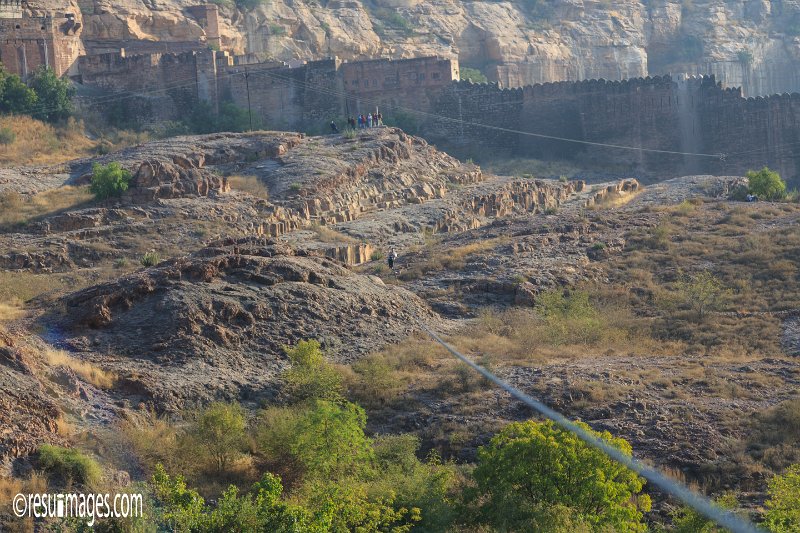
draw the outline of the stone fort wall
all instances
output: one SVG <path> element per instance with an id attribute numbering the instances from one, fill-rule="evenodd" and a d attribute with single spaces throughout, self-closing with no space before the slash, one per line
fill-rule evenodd
<path id="1" fill-rule="evenodd" d="M 177 100 L 231 101 L 252 113 L 256 127 L 319 131 L 331 120 L 379 109 L 386 117 L 412 117 L 416 131 L 444 149 L 465 157 L 510 156 L 580 161 L 603 171 L 665 175 L 689 173 L 736 174 L 767 165 L 790 177 L 800 174 L 800 98 L 798 94 L 743 99 L 740 89 L 723 89 L 713 76 L 681 79 L 664 76 L 615 81 L 597 80 L 549 83 L 510 89 L 494 85 L 458 81 L 458 63 L 438 58 L 344 62 L 334 59 L 310 62 L 296 68 L 273 64 L 248 63 L 224 53 L 207 50 L 175 54 L 155 54 L 127 57 L 111 54 L 81 59 L 80 71 L 85 83 L 118 90 L 148 92 L 162 103 L 153 107 L 161 118 L 179 118 L 182 105 Z M 616 148 L 610 145 L 639 148 L 643 150 Z"/>
<path id="2" fill-rule="evenodd" d="M 743 98 L 740 89 L 723 89 L 712 76 L 682 79 L 665 76 L 617 81 L 593 80 L 542 84 L 515 89 L 503 89 L 494 84 L 454 83 L 441 92 L 434 106 L 441 119 L 425 121 L 424 136 L 442 147 L 463 155 L 505 154 L 510 156 L 579 161 L 604 170 L 662 175 L 687 173 L 737 174 L 766 165 L 778 169 L 787 177 L 798 177 L 800 170 L 800 94 L 752 98 Z M 665 152 L 717 155 L 725 157 L 708 157 Z M 643 148 L 648 150 L 614 148 L 608 145 Z M 581 140 L 587 144 L 562 141 L 557 138 Z"/>

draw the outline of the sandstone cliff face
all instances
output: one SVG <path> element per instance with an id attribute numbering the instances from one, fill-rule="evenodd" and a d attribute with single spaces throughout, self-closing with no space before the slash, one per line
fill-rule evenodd
<path id="1" fill-rule="evenodd" d="M 714 74 L 727 86 L 744 86 L 746 96 L 799 90 L 800 40 L 800 1 L 770 2 L 766 0 L 698 0 L 692 1 L 642 0 L 611 2 L 600 0 L 533 1 L 379 0 L 271 0 L 250 11 L 224 4 L 220 11 L 220 31 L 223 48 L 286 61 L 337 56 L 348 59 L 382 56 L 402 58 L 426 55 L 457 57 L 463 65 L 482 69 L 490 79 L 511 86 L 551 81 L 597 78 L 616 79 L 670 73 Z M 205 31 L 186 9 L 198 3 L 191 0 L 81 0 L 85 39 L 191 41 L 204 40 Z M 38 0 L 33 7 L 63 10 L 74 0 Z"/>

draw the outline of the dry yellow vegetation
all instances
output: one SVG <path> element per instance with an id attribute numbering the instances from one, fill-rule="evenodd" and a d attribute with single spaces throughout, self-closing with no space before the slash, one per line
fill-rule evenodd
<path id="1" fill-rule="evenodd" d="M 97 143 L 85 136 L 82 122 L 71 119 L 63 126 L 56 127 L 24 115 L 0 117 L 0 128 L 9 128 L 14 134 L 14 141 L 6 145 L 0 145 L 0 165 L 51 164 L 56 164 L 91 154 Z"/>
<path id="2" fill-rule="evenodd" d="M 79 376 L 96 387 L 103 389 L 109 389 L 113 387 L 118 378 L 115 373 L 103 370 L 96 366 L 88 362 L 75 359 L 66 352 L 62 350 L 49 349 L 44 352 L 45 359 L 50 366 L 63 366 L 71 369 Z"/>
<path id="3" fill-rule="evenodd" d="M 24 196 L 12 190 L 0 192 L 0 226 L 12 225 L 25 223 L 35 218 L 52 214 L 90 202 L 94 198 L 87 186 L 78 187 L 74 186 L 64 186 L 43 192 L 32 196 Z"/>
<path id="4" fill-rule="evenodd" d="M 23 303 L 18 297 L 13 297 L 9 300 L 5 301 L 0 301 L 0 321 L 13 320 L 20 317 L 24 314 L 23 307 Z"/>
<path id="5" fill-rule="evenodd" d="M 232 189 L 247 193 L 253 196 L 267 200 L 269 199 L 269 192 L 267 188 L 257 176 L 247 175 L 234 175 L 227 178 Z"/>

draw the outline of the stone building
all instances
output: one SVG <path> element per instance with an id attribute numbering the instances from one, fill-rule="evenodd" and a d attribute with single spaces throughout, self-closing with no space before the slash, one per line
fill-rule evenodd
<path id="1" fill-rule="evenodd" d="M 72 13 L 55 13 L 44 16 L 30 16 L 25 12 L 24 5 L 18 0 L 0 0 L 0 61 L 6 70 L 25 79 L 40 66 L 51 67 L 59 76 L 75 71 L 75 63 L 83 49 L 80 37 L 81 25 Z"/>

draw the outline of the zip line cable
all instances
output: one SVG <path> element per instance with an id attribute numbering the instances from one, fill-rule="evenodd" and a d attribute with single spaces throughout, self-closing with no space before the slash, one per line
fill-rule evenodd
<path id="1" fill-rule="evenodd" d="M 704 497 L 692 491 L 687 487 L 667 477 L 657 470 L 628 455 L 582 428 L 545 404 L 520 391 L 481 366 L 475 363 L 451 346 L 424 324 L 418 321 L 421 328 L 433 339 L 459 360 L 534 410 L 566 430 L 574 434 L 587 444 L 600 450 L 619 463 L 634 471 L 665 492 L 683 502 L 714 522 L 734 533 L 767 533 L 760 528 L 720 508 Z"/>

